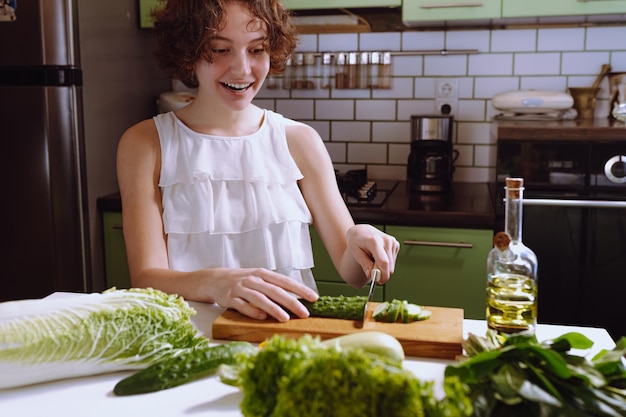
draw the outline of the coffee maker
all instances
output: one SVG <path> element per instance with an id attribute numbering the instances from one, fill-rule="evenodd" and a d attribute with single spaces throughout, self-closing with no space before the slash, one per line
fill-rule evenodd
<path id="1" fill-rule="evenodd" d="M 411 120 L 411 150 L 408 158 L 407 169 L 407 182 L 410 192 L 431 193 L 444 193 L 451 191 L 454 163 L 458 157 L 458 151 L 453 149 L 452 139 L 453 125 L 453 115 L 412 115 Z"/>

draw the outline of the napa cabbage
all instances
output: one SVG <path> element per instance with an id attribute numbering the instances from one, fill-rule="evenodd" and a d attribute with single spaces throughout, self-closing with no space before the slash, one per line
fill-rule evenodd
<path id="1" fill-rule="evenodd" d="M 54 380 L 126 370 L 142 369 L 162 359 L 178 355 L 193 347 L 209 343 L 194 326 L 189 318 L 197 313 L 183 298 L 153 289 L 134 289 L 120 290 L 113 288 L 100 293 L 83 294 L 72 297 L 17 300 L 0 303 L 0 389 L 21 386 Z"/>

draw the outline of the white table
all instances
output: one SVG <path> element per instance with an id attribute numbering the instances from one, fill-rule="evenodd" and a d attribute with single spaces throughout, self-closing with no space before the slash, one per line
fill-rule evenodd
<path id="1" fill-rule="evenodd" d="M 55 417 L 121 417 L 130 416 L 169 417 L 203 415 L 217 415 L 225 417 L 242 417 L 239 407 L 242 395 L 237 388 L 222 384 L 217 377 L 211 377 L 159 392 L 134 396 L 118 397 L 112 393 L 112 389 L 119 380 L 131 374 L 130 371 L 54 382 L 0 391 L 0 413 L 2 417 L 43 415 Z M 592 355 L 602 349 L 611 349 L 616 345 L 606 330 L 597 328 L 545 325 L 538 325 L 536 337 L 540 340 L 547 340 L 571 331 L 581 332 L 594 341 L 594 347 L 584 354 Z M 420 379 L 435 381 L 435 386 L 440 389 L 445 367 L 452 361 L 424 358 L 406 358 L 405 367 L 415 373 Z M 190 302 L 198 313 L 193 319 L 194 323 L 205 336 L 210 337 L 212 321 L 224 310 L 218 306 Z M 464 338 L 470 333 L 484 335 L 486 330 L 486 321 L 474 320 L 464 320 Z"/>

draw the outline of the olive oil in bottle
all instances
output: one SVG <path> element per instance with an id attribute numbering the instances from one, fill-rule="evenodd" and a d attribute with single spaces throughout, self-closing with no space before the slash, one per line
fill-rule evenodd
<path id="1" fill-rule="evenodd" d="M 497 233 L 494 238 L 494 247 L 488 255 L 487 266 L 488 277 L 487 285 L 486 319 L 489 328 L 501 333 L 515 333 L 523 331 L 534 332 L 537 324 L 537 258 L 534 252 L 522 243 L 523 178 L 507 178 L 505 190 L 505 231 Z"/>

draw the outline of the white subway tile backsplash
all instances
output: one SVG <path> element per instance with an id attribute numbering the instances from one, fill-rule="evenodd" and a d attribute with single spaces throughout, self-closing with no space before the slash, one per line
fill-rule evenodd
<path id="1" fill-rule="evenodd" d="M 429 100 L 402 100 L 398 101 L 397 111 L 398 113 L 398 120 L 410 120 L 411 115 L 417 115 L 432 114 L 434 105 L 434 98 Z"/>
<path id="2" fill-rule="evenodd" d="M 496 152 L 495 147 L 486 145 L 478 145 L 474 147 L 474 166 L 485 167 L 494 166 L 496 162 Z"/>
<path id="3" fill-rule="evenodd" d="M 330 141 L 330 126 L 331 122 L 323 120 L 315 121 L 317 120 L 311 120 L 309 121 L 305 121 L 305 123 L 315 129 L 321 137 L 323 141 Z"/>
<path id="4" fill-rule="evenodd" d="M 516 53 L 514 59 L 514 75 L 552 75 L 560 73 L 561 63 L 561 54 L 557 53 Z"/>
<path id="5" fill-rule="evenodd" d="M 403 142 L 410 143 L 410 122 L 372 122 L 372 142 Z"/>
<path id="6" fill-rule="evenodd" d="M 414 85 L 414 98 L 428 98 L 432 99 L 435 97 L 436 87 L 435 78 L 419 77 L 415 78 Z"/>
<path id="7" fill-rule="evenodd" d="M 391 84 L 391 89 L 372 89 L 372 97 L 376 99 L 385 98 L 393 98 L 397 99 L 408 98 L 413 98 L 413 78 L 406 77 L 404 78 L 394 78 Z"/>
<path id="8" fill-rule="evenodd" d="M 562 59 L 562 70 L 564 73 L 577 75 L 584 74 L 598 75 L 603 64 L 609 63 L 610 55 L 609 57 L 609 52 L 564 52 Z M 626 47 L 626 37 L 624 43 Z"/>
<path id="9" fill-rule="evenodd" d="M 401 33 L 397 32 L 385 33 L 378 32 L 374 33 L 364 33 L 359 36 L 359 50 L 368 51 L 374 51 L 378 50 L 385 51 L 398 51 L 401 47 Z"/>
<path id="10" fill-rule="evenodd" d="M 424 56 L 424 75 L 429 76 L 463 76 L 467 74 L 467 56 L 463 55 L 449 55 L 445 56 L 431 55 Z"/>
<path id="11" fill-rule="evenodd" d="M 353 51 L 358 50 L 358 34 L 352 33 L 344 34 L 343 32 L 338 34 L 322 34 L 318 35 L 318 47 L 320 52 L 327 51 Z"/>
<path id="12" fill-rule="evenodd" d="M 404 56 L 401 55 L 397 56 L 392 56 L 392 76 L 410 76 L 414 77 L 422 75 L 423 57 L 419 55 L 408 55 Z"/>
<path id="13" fill-rule="evenodd" d="M 368 165 L 368 177 L 376 179 L 385 179 L 406 180 L 406 161 L 401 165 Z"/>
<path id="14" fill-rule="evenodd" d="M 370 178 L 406 180 L 406 162 L 410 148 L 410 116 L 415 115 L 432 115 L 435 111 L 435 81 L 442 78 L 456 79 L 458 103 L 455 115 L 454 148 L 459 151 L 454 180 L 476 182 L 492 181 L 495 176 L 495 138 L 490 135 L 491 121 L 500 111 L 493 108 L 491 98 L 502 91 L 533 89 L 565 91 L 571 86 L 591 86 L 603 64 L 610 63 L 614 72 L 626 72 L 626 24 L 617 26 L 532 28 L 524 29 L 421 30 L 400 32 L 302 35 L 298 47 L 300 51 L 402 50 L 403 54 L 392 54 L 392 88 L 387 90 L 365 89 L 300 90 L 262 89 L 253 103 L 263 108 L 274 109 L 288 117 L 303 121 L 316 129 L 325 142 L 336 168 L 342 170 L 367 167 Z M 608 82 L 606 78 L 602 83 L 596 107 L 596 117 L 608 117 Z M 440 55 L 405 54 L 411 51 L 439 51 L 443 49 L 472 49 L 479 53 Z"/>
<path id="15" fill-rule="evenodd" d="M 356 100 L 356 120 L 396 120 L 396 100 L 375 100 Z"/>
<path id="16" fill-rule="evenodd" d="M 490 99 L 495 95 L 507 91 L 516 90 L 520 90 L 519 77 L 475 77 L 475 87 L 474 98 Z"/>
<path id="17" fill-rule="evenodd" d="M 558 51 L 581 50 L 584 48 L 585 36 L 585 28 L 568 28 L 556 29 L 553 28 L 549 29 L 538 29 L 538 38 L 537 51 Z"/>
<path id="18" fill-rule="evenodd" d="M 326 142 L 325 144 L 330 156 L 333 163 L 347 163 L 347 145 L 344 143 L 332 143 Z"/>
<path id="19" fill-rule="evenodd" d="M 610 63 L 612 67 L 612 72 L 626 72 L 626 52 L 619 52 L 615 51 L 611 53 L 611 58 Z"/>
<path id="20" fill-rule="evenodd" d="M 369 142 L 371 135 L 371 123 L 363 121 L 336 121 L 331 123 L 331 135 L 332 141 L 351 142 Z"/>
<path id="21" fill-rule="evenodd" d="M 414 32 L 411 31 L 407 32 L 403 32 L 401 37 L 402 49 L 404 51 L 429 50 L 442 50 L 445 46 L 445 32 L 441 31 L 436 31 Z"/>
<path id="22" fill-rule="evenodd" d="M 313 34 L 301 34 L 298 38 L 298 45 L 297 47 L 298 51 L 307 52 L 318 52 L 318 39 L 317 35 Z"/>
<path id="23" fill-rule="evenodd" d="M 561 76 L 544 77 L 538 76 L 530 76 L 528 77 L 521 77 L 520 89 L 525 90 L 531 89 L 540 90 L 548 90 L 566 92 L 567 88 L 567 77 Z"/>
<path id="24" fill-rule="evenodd" d="M 458 100 L 458 110 L 457 114 L 456 119 L 460 121 L 481 121 L 485 120 L 485 100 Z"/>
<path id="25" fill-rule="evenodd" d="M 276 100 L 276 111 L 280 113 L 289 118 L 300 120 L 309 120 L 314 119 L 314 100 Z"/>
<path id="26" fill-rule="evenodd" d="M 537 31 L 534 29 L 527 29 L 523 30 L 493 30 L 491 38 L 491 52 L 511 52 L 534 51 L 536 50 L 537 36 Z"/>
<path id="27" fill-rule="evenodd" d="M 489 43 L 490 35 L 489 31 L 463 30 L 458 30 L 456 31 L 450 31 L 446 33 L 445 40 L 445 49 L 450 50 L 473 50 L 475 49 L 479 52 L 489 52 Z"/>
<path id="28" fill-rule="evenodd" d="M 458 98 L 474 98 L 474 77 L 457 77 L 458 83 Z"/>
<path id="29" fill-rule="evenodd" d="M 388 163 L 391 164 L 406 165 L 410 151 L 410 144 L 389 144 L 389 157 Z"/>
<path id="30" fill-rule="evenodd" d="M 499 54 L 485 54 L 473 55 L 469 57 L 469 66 L 468 75 L 475 76 L 504 75 L 511 75 L 513 71 L 513 55 L 509 53 L 503 53 Z"/>
<path id="31" fill-rule="evenodd" d="M 334 100 L 317 100 L 316 102 L 315 119 L 338 120 L 354 120 L 355 113 L 354 110 L 354 100 Z"/>
<path id="32" fill-rule="evenodd" d="M 456 134 L 457 143 L 462 144 L 490 144 L 490 137 L 489 133 L 490 123 L 458 123 L 457 126 L 457 136 Z"/>
<path id="33" fill-rule="evenodd" d="M 352 163 L 374 163 L 383 164 L 387 162 L 387 144 L 382 144 L 348 143 L 348 151 L 347 162 Z"/>
<path id="34" fill-rule="evenodd" d="M 626 26 L 621 26 L 617 27 L 603 27 L 587 28 L 587 35 L 586 50 L 602 50 L 606 51 L 615 50 L 621 50 L 625 49 L 626 37 Z"/>

